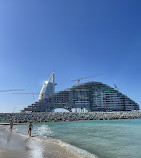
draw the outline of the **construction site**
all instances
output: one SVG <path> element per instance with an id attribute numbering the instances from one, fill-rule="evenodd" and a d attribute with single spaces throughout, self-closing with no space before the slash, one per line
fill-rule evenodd
<path id="1" fill-rule="evenodd" d="M 104 111 L 134 111 L 139 110 L 139 105 L 134 101 L 125 95 L 125 94 L 120 93 L 116 85 L 114 84 L 115 89 L 111 87 L 106 84 L 99 82 L 87 82 L 80 84 L 80 80 L 81 80 L 101 75 L 103 74 L 99 74 L 92 76 L 77 79 L 72 81 L 73 82 L 77 81 L 79 83 L 78 84 L 66 89 L 61 91 L 55 92 L 55 86 L 57 85 L 54 80 L 54 77 L 55 73 L 53 72 L 49 78 L 48 79 L 48 80 L 43 83 L 43 86 L 39 94 L 38 101 L 24 108 L 21 112 L 54 112 L 55 109 L 60 108 L 65 109 L 69 112 L 83 112 Z"/>

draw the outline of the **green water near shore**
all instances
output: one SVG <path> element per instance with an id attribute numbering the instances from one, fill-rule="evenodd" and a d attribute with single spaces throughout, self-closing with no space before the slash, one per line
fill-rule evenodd
<path id="1" fill-rule="evenodd" d="M 101 158 L 139 158 L 141 157 L 141 149 L 140 151 L 141 143 L 141 119 L 137 119 L 133 120 L 120 120 L 90 121 L 86 121 L 64 122 L 57 122 L 41 123 L 37 123 L 33 124 L 34 128 L 33 129 L 33 135 L 38 136 L 46 137 L 46 136 L 57 139 L 61 140 L 86 151 L 87 151 L 92 154 L 96 155 Z M 27 134 L 27 125 L 17 125 L 19 126 L 15 126 L 17 130 L 18 131 L 24 134 Z"/>

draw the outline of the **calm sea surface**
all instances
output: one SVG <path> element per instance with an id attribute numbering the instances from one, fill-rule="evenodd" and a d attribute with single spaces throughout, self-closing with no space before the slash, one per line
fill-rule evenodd
<path id="1" fill-rule="evenodd" d="M 34 136 L 50 137 L 52 138 L 61 140 L 73 146 L 75 146 L 99 157 L 100 158 L 141 158 L 141 119 L 136 119 L 134 120 L 110 120 L 102 121 L 104 120 L 98 121 L 86 121 L 64 122 L 60 122 L 40 123 L 36 123 L 32 125 L 34 126 L 32 132 Z M 28 125 L 17 125 L 19 126 L 15 126 L 16 131 L 27 135 Z"/>

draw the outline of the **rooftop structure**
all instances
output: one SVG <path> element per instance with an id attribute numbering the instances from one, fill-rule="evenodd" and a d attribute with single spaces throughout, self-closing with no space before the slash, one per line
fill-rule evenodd
<path id="1" fill-rule="evenodd" d="M 100 82 L 88 82 L 71 87 L 61 91 L 55 93 L 55 89 L 54 78 L 54 72 L 44 84 L 41 90 L 39 97 L 39 101 L 34 103 L 23 110 L 21 111 L 26 112 L 28 111 L 33 112 L 51 112 L 55 110 L 53 109 L 59 108 L 63 108 L 72 111 L 72 109 L 75 109 L 77 113 L 78 109 L 84 111 L 128 111 L 139 110 L 139 105 L 134 101 L 125 95 L 111 87 L 107 85 Z M 50 82 L 51 78 L 53 80 Z"/>

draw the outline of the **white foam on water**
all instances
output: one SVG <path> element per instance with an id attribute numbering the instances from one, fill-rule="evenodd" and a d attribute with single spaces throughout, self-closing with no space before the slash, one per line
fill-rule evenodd
<path id="1" fill-rule="evenodd" d="M 10 131 L 10 127 L 6 125 L 1 125 L 1 129 L 2 131 L 6 131 L 6 132 Z"/>
<path id="2" fill-rule="evenodd" d="M 37 133 L 35 134 L 42 136 L 52 136 L 53 135 L 53 131 L 50 129 L 48 125 L 42 125 L 37 129 Z"/>
<path id="3" fill-rule="evenodd" d="M 80 158 L 98 158 L 96 155 L 92 154 L 85 150 L 81 149 L 77 147 L 67 143 L 60 140 L 57 140 L 59 145 L 68 149 L 74 152 L 75 154 L 80 156 Z"/>
<path id="4" fill-rule="evenodd" d="M 49 143 L 53 143 L 58 145 L 64 148 L 65 148 L 71 152 L 75 155 L 80 158 L 98 158 L 96 155 L 92 154 L 85 150 L 81 149 L 77 147 L 67 143 L 61 140 L 52 138 L 50 137 L 35 137 L 32 139 L 35 139 L 42 142 Z"/>

